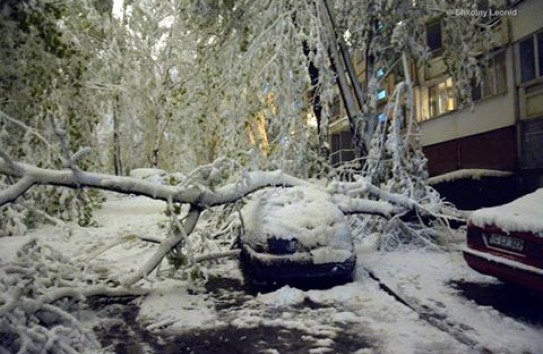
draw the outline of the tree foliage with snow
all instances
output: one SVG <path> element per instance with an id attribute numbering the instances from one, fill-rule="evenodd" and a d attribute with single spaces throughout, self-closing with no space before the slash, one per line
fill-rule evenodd
<path id="1" fill-rule="evenodd" d="M 463 5 L 464 1 L 400 1 L 284 1 L 137 0 L 126 2 L 119 14 L 111 15 L 108 2 L 71 1 L 65 4 L 47 0 L 3 3 L 1 27 L 7 35 L 0 38 L 2 98 L 0 116 L 0 230 L 5 234 L 20 234 L 38 221 L 76 218 L 81 225 L 89 225 L 94 200 L 90 188 L 146 196 L 165 201 L 170 219 L 166 238 L 139 237 L 158 244 L 154 254 L 137 270 L 115 284 L 115 289 L 132 291 L 167 259 L 173 270 L 196 271 L 198 262 L 236 253 L 233 232 L 242 225 L 236 216 L 246 195 L 267 186 L 307 185 L 325 192 L 344 214 L 365 214 L 352 222 L 359 232 L 389 234 L 382 247 L 407 242 L 437 243 L 435 224 L 447 226 L 448 219 L 462 219 L 462 215 L 447 206 L 427 184 L 427 173 L 413 114 L 409 63 L 421 64 L 430 57 L 424 43 L 424 20 Z M 67 352 L 80 351 L 69 336 L 61 340 L 65 325 L 70 319 L 61 303 L 79 283 L 59 277 L 61 284 L 29 283 L 0 302 L 0 312 L 12 314 L 0 329 L 17 340 L 8 350 L 24 348 L 32 338 Z M 331 109 L 338 90 L 348 110 L 358 150 L 367 154 L 364 169 L 349 181 L 335 180 L 325 186 L 307 181 L 309 177 L 322 176 L 332 169 L 322 157 Z M 466 46 L 462 56 L 450 61 L 449 66 L 458 79 L 460 93 L 479 70 L 472 60 L 489 32 L 478 21 L 445 17 L 448 43 L 462 39 Z M 372 126 L 376 113 L 377 69 L 390 69 L 403 57 L 405 75 L 384 112 L 385 120 Z M 123 175 L 142 166 L 181 172 L 185 176 L 161 185 Z M 57 317 L 35 318 L 29 310 L 39 296 L 60 285 L 68 286 L 44 311 L 57 313 Z M 365 86 L 352 92 L 355 81 L 349 72 L 354 49 L 363 51 L 367 65 Z M 33 242 L 16 262 L 60 262 L 59 256 Z M 6 288 L 25 276 L 23 271 L 15 277 L 2 273 L 0 285 Z M 19 321 L 31 321 L 32 331 L 15 332 Z M 99 288 L 89 293 L 112 293 L 111 288 Z M 402 122 L 407 122 L 408 134 L 400 133 Z M 309 123 L 316 117 L 317 127 Z"/>
<path id="2" fill-rule="evenodd" d="M 65 137 L 67 149 L 76 150 L 81 146 L 91 145 L 94 129 L 98 120 L 91 94 L 85 85 L 90 76 L 86 64 L 90 53 L 77 43 L 88 35 L 84 32 L 87 19 L 80 14 L 93 10 L 79 1 L 71 6 L 54 1 L 7 1 L 2 3 L 2 9 L 0 25 L 4 34 L 0 40 L 2 62 L 0 66 L 0 97 L 0 143 L 4 154 L 43 166 L 52 167 L 62 167 L 61 148 L 58 139 L 59 131 Z M 93 205 L 98 199 L 94 192 L 77 191 L 44 187 L 32 192 L 16 205 L 2 208 L 0 222 L 4 234 L 18 234 L 43 219 L 42 212 L 64 220 L 76 219 L 82 225 L 92 224 L 91 210 Z M 0 182 L 5 187 L 15 182 L 4 176 Z M 97 167 L 89 160 L 81 161 L 83 167 Z M 77 33 L 77 38 L 71 34 Z"/>

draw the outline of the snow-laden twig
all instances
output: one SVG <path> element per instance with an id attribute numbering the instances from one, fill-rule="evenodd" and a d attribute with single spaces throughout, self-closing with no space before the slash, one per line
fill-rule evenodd
<path id="1" fill-rule="evenodd" d="M 394 205 L 387 201 L 378 201 L 362 198 L 355 198 L 341 194 L 332 194 L 332 200 L 344 214 L 366 214 L 380 216 L 384 218 L 388 218 L 404 209 Z"/>
<path id="2" fill-rule="evenodd" d="M 9 294 L 10 298 L 1 306 L 0 307 L 0 317 L 4 316 L 7 313 L 11 311 L 16 307 L 18 302 L 20 299 L 22 292 L 22 291 L 21 287 L 17 286 L 13 292 L 12 294 Z"/>
<path id="3" fill-rule="evenodd" d="M 29 176 L 25 176 L 14 184 L 9 186 L 8 188 L 2 190 L 0 194 L 0 206 L 8 203 L 13 202 L 31 188 L 35 184 L 35 180 Z"/>
<path id="4" fill-rule="evenodd" d="M 13 353 L 58 353 L 62 354 L 75 353 L 96 353 L 100 347 L 92 332 L 85 329 L 72 311 L 77 309 L 80 303 L 86 296 L 113 293 L 140 292 L 135 289 L 118 288 L 118 290 L 104 285 L 86 285 L 90 281 L 95 281 L 103 275 L 93 274 L 90 268 L 86 270 L 79 264 L 68 259 L 57 251 L 35 239 L 30 239 L 17 253 L 14 259 L 0 267 L 0 292 L 2 292 L 0 311 L 0 346 L 5 351 Z M 71 284 L 66 288 L 61 284 Z M 61 301 L 67 297 L 71 301 Z"/>
<path id="5" fill-rule="evenodd" d="M 37 299 L 38 302 L 46 304 L 53 303 L 63 298 L 72 298 L 83 302 L 87 297 L 96 296 L 121 297 L 126 296 L 139 296 L 148 294 L 151 290 L 147 288 L 136 288 L 114 287 L 103 285 L 94 285 L 96 286 L 78 287 L 77 288 L 71 287 L 58 287 L 46 292 Z"/>
<path id="6" fill-rule="evenodd" d="M 197 256 L 192 259 L 193 264 L 220 259 L 225 258 L 235 258 L 239 256 L 240 252 L 240 250 L 229 250 L 227 251 L 226 251 L 211 253 L 204 254 Z"/>
<path id="7" fill-rule="evenodd" d="M 43 136 L 35 129 L 12 117 L 8 115 L 4 112 L 0 110 L 0 117 L 22 128 L 38 138 L 41 141 L 52 151 L 58 154 L 58 152 L 56 148 L 50 144 L 48 139 L 47 139 Z"/>
<path id="8" fill-rule="evenodd" d="M 1 158 L 7 163 L 8 167 L 14 169 L 15 167 L 11 158 L 4 150 L 0 148 L 0 158 Z"/>

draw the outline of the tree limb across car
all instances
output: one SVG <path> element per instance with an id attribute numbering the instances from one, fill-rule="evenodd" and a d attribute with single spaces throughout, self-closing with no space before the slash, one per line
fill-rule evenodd
<path id="1" fill-rule="evenodd" d="M 392 219 L 413 209 L 420 213 L 453 219 L 463 219 L 460 214 L 429 207 L 402 195 L 387 192 L 362 180 L 351 182 L 334 182 L 327 187 L 314 184 L 289 175 L 280 170 L 272 171 L 242 171 L 237 179 L 221 186 L 212 187 L 205 179 L 194 178 L 192 182 L 176 186 L 160 185 L 133 178 L 83 171 L 74 166 L 61 170 L 43 168 L 11 160 L 3 154 L 0 163 L 0 173 L 15 178 L 16 182 L 6 189 L 0 192 L 0 206 L 15 201 L 34 185 L 49 185 L 73 188 L 94 188 L 126 194 L 141 195 L 171 203 L 190 204 L 190 210 L 178 236 L 164 239 L 155 253 L 139 270 L 127 278 L 123 285 L 131 286 L 153 271 L 169 252 L 176 247 L 191 233 L 198 222 L 201 211 L 211 207 L 233 203 L 262 188 L 273 186 L 308 186 L 328 192 L 341 211 L 346 214 L 370 214 L 386 219 Z M 219 159 L 206 168 L 216 169 L 215 175 L 221 173 L 220 169 L 226 169 L 225 159 Z M 198 167 L 201 171 L 207 167 Z"/>

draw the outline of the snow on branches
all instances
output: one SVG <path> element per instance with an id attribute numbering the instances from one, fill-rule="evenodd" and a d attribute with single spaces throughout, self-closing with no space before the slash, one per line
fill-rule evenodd
<path id="1" fill-rule="evenodd" d="M 259 189 L 269 186 L 290 186 L 303 185 L 318 189 L 323 187 L 294 177 L 279 171 L 256 171 L 248 172 L 239 165 L 227 159 L 222 158 L 209 165 L 199 167 L 177 186 L 155 184 L 129 177 L 122 177 L 83 171 L 73 166 L 69 169 L 59 170 L 46 169 L 2 158 L 0 162 L 0 172 L 18 180 L 14 186 L 21 185 L 25 188 L 14 187 L 0 192 L 0 205 L 15 200 L 31 187 L 39 184 L 77 188 L 88 187 L 108 190 L 126 194 L 142 195 L 167 202 L 171 221 L 169 237 L 162 240 L 154 255 L 136 272 L 132 274 L 124 281 L 124 285 L 131 286 L 157 268 L 163 259 L 168 256 L 182 255 L 184 243 L 197 226 L 202 211 L 215 206 L 232 204 Z M 414 199 L 412 195 L 404 195 L 375 186 L 368 181 L 362 179 L 354 182 L 334 182 L 327 189 L 340 209 L 347 214 L 361 213 L 374 216 L 379 220 L 396 219 L 411 212 L 426 216 L 450 217 L 442 214 L 443 210 L 437 209 L 421 200 Z M 188 211 L 181 220 L 174 211 L 174 204 L 189 205 Z"/>
<path id="2" fill-rule="evenodd" d="M 49 352 L 62 353 L 94 353 L 100 346 L 93 333 L 83 327 L 73 313 L 81 308 L 84 297 L 85 289 L 97 281 L 96 275 L 91 274 L 91 270 L 84 270 L 84 266 L 74 263 L 55 250 L 36 239 L 32 239 L 19 250 L 14 260 L 1 264 L 0 273 L 0 353 L 45 353 Z"/>

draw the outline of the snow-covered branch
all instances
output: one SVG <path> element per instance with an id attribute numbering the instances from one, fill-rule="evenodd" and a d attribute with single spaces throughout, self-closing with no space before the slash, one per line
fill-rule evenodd
<path id="1" fill-rule="evenodd" d="M 179 187 L 159 185 L 128 177 L 115 176 L 77 170 L 77 172 L 70 169 L 58 170 L 42 168 L 15 161 L 10 162 L 4 159 L 0 161 L 0 173 L 25 180 L 18 188 L 0 193 L 0 201 L 4 201 L 1 205 L 11 201 L 21 195 L 33 185 L 53 185 L 74 188 L 87 187 L 113 191 L 120 193 L 141 195 L 160 200 L 191 204 L 202 208 L 234 202 L 242 197 L 266 186 L 283 186 L 308 185 L 308 182 L 286 174 L 279 170 L 270 172 L 262 171 L 249 172 L 244 181 L 228 184 L 218 188 L 214 191 L 200 185 L 190 185 Z"/>
<path id="2" fill-rule="evenodd" d="M 344 214 L 367 214 L 379 216 L 389 219 L 391 216 L 404 210 L 404 209 L 385 201 L 377 201 L 361 198 L 355 198 L 340 194 L 332 194 L 332 200 Z"/>
<path id="3" fill-rule="evenodd" d="M 26 176 L 21 178 L 18 182 L 10 186 L 4 190 L 0 194 L 0 206 L 14 201 L 23 194 L 35 184 L 35 182 L 30 176 Z"/>
<path id="4" fill-rule="evenodd" d="M 164 239 L 152 257 L 136 272 L 130 275 L 124 282 L 125 286 L 129 287 L 152 272 L 160 263 L 168 253 L 178 245 L 186 236 L 192 232 L 198 221 L 200 214 L 200 209 L 196 207 L 193 207 L 189 212 L 182 229 L 176 234 Z"/>

